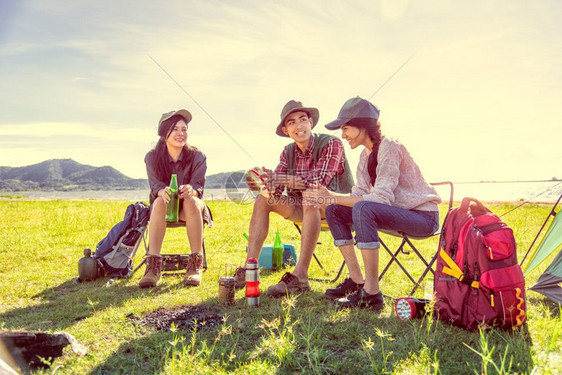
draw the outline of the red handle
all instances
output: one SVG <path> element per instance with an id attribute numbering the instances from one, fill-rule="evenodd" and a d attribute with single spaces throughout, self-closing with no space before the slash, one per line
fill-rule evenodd
<path id="1" fill-rule="evenodd" d="M 484 206 L 480 201 L 475 198 L 469 197 L 464 197 L 461 203 L 460 210 L 464 212 L 470 212 L 474 216 L 479 216 L 486 213 L 491 211 Z M 477 209 L 474 209 L 476 208 L 470 206 L 471 201 L 472 202 L 476 204 Z"/>

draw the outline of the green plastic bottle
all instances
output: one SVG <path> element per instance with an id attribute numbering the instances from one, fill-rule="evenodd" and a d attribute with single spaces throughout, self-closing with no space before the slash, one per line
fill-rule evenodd
<path id="1" fill-rule="evenodd" d="M 171 193 L 170 200 L 167 205 L 166 210 L 166 222 L 177 222 L 179 218 L 179 205 L 178 192 L 177 175 L 172 173 L 169 189 Z"/>
<path id="2" fill-rule="evenodd" d="M 283 246 L 281 242 L 280 235 L 279 231 L 277 229 L 275 236 L 275 240 L 272 249 L 272 268 L 273 270 L 277 270 L 283 267 Z"/>

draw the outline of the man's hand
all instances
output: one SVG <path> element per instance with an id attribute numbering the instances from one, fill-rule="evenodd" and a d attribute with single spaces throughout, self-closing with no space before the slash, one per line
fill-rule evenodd
<path id="1" fill-rule="evenodd" d="M 268 187 L 272 190 L 279 186 L 285 186 L 289 188 L 298 190 L 302 190 L 306 189 L 305 180 L 299 176 L 293 175 L 277 174 L 271 171 L 269 171 L 266 181 L 268 183 Z"/>
<path id="2" fill-rule="evenodd" d="M 270 191 L 268 188 L 267 180 L 268 172 L 272 172 L 263 167 L 261 168 L 259 167 L 255 167 L 248 171 L 246 175 L 246 182 L 249 189 L 253 191 L 259 191 L 262 196 L 266 198 L 270 198 Z"/>
<path id="3" fill-rule="evenodd" d="M 334 194 L 330 191 L 323 185 L 314 184 L 303 192 L 303 204 L 308 205 L 312 205 L 316 207 L 325 206 L 336 203 Z"/>
<path id="4" fill-rule="evenodd" d="M 258 191 L 262 190 L 262 189 L 265 184 L 264 180 L 267 174 L 259 167 L 255 167 L 251 169 L 246 173 L 246 183 L 249 189 L 253 191 Z"/>

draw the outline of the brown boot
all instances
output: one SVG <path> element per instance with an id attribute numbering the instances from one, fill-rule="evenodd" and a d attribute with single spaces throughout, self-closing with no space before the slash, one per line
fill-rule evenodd
<path id="1" fill-rule="evenodd" d="M 242 267 L 238 267 L 235 271 L 234 275 L 235 283 L 235 289 L 241 289 L 245 287 L 245 268 Z"/>
<path id="2" fill-rule="evenodd" d="M 159 281 L 160 281 L 162 268 L 162 256 L 158 255 L 149 255 L 146 259 L 146 266 L 145 273 L 143 277 L 139 283 L 140 288 L 147 288 L 156 286 Z"/>
<path id="3" fill-rule="evenodd" d="M 267 291 L 267 295 L 274 298 L 277 298 L 285 296 L 288 294 L 295 294 L 305 292 L 311 290 L 308 280 L 302 281 L 300 280 L 290 272 L 286 272 L 281 279 L 281 281 L 277 284 L 270 286 Z"/>
<path id="4" fill-rule="evenodd" d="M 203 254 L 199 253 L 192 253 L 190 256 L 183 281 L 184 284 L 190 286 L 197 286 L 201 284 L 202 276 Z"/>

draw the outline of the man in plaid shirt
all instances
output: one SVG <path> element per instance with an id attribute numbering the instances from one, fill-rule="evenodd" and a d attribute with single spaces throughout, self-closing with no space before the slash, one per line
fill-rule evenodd
<path id="1" fill-rule="evenodd" d="M 289 293 L 297 293 L 310 290 L 308 279 L 308 270 L 321 228 L 321 219 L 325 218 L 325 208 L 327 204 L 319 206 L 304 203 L 301 192 L 313 184 L 319 184 L 340 192 L 350 190 L 353 183 L 349 167 L 346 161 L 342 142 L 338 138 L 324 134 L 313 134 L 312 129 L 318 123 L 319 113 L 316 108 L 304 107 L 301 102 L 291 100 L 284 107 L 281 113 L 281 121 L 276 128 L 276 134 L 283 137 L 289 137 L 295 142 L 286 146 L 281 154 L 279 164 L 274 171 L 263 168 L 262 176 L 268 189 L 269 194 L 258 195 L 255 202 L 250 224 L 247 258 L 258 258 L 268 233 L 270 212 L 274 212 L 293 222 L 302 222 L 301 247 L 299 259 L 292 273 L 286 272 L 279 283 L 272 286 L 267 290 L 267 295 L 273 297 L 281 297 Z M 238 288 L 244 286 L 244 270 L 240 268 L 235 273 Z M 250 190 L 260 190 L 260 186 L 248 178 L 247 182 Z"/>

